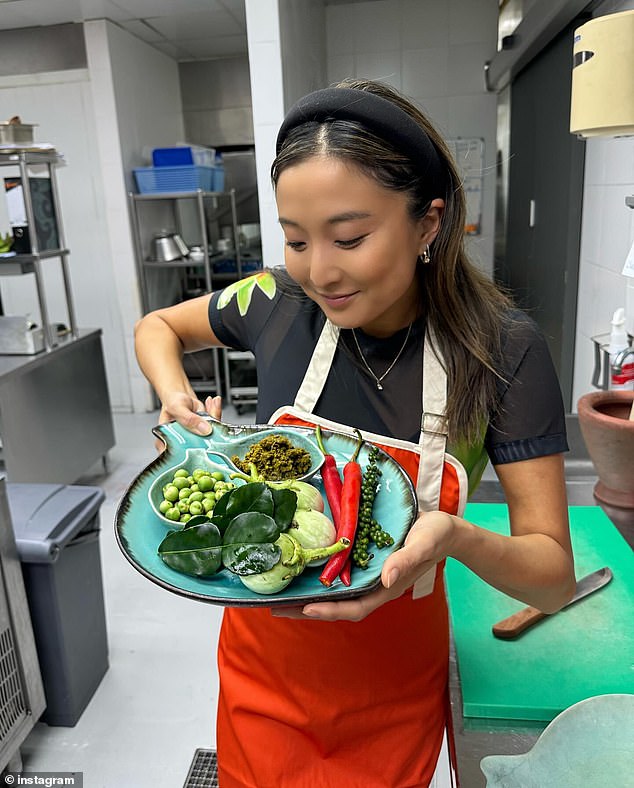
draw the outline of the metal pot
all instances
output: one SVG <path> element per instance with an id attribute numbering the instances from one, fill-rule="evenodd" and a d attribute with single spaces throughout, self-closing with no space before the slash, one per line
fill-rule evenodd
<path id="1" fill-rule="evenodd" d="M 152 251 L 151 255 L 153 259 L 159 262 L 168 262 L 179 259 L 188 254 L 188 248 L 178 235 L 164 232 L 155 236 L 152 241 Z"/>

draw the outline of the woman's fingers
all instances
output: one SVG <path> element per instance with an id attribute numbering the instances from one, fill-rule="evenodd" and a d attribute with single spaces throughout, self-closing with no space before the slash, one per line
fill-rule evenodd
<path id="1" fill-rule="evenodd" d="M 193 433 L 204 436 L 208 435 L 211 431 L 211 425 L 207 419 L 201 416 L 201 413 L 206 413 L 205 407 L 202 402 L 195 397 L 182 392 L 177 392 L 166 397 L 163 402 L 161 413 L 161 423 L 174 420 Z"/>
<path id="2" fill-rule="evenodd" d="M 203 436 L 209 435 L 212 430 L 210 422 L 200 415 L 204 413 L 219 421 L 222 414 L 222 401 L 220 396 L 206 398 L 204 404 L 198 399 L 183 392 L 179 392 L 167 397 L 161 408 L 159 416 L 159 424 L 164 424 L 172 421 L 176 421 L 187 429 L 196 434 Z M 160 454 L 165 448 L 165 444 L 157 438 L 155 445 Z"/>
<path id="3" fill-rule="evenodd" d="M 451 516 L 443 512 L 435 511 L 422 514 L 409 531 L 403 547 L 388 556 L 383 566 L 381 576 L 383 584 L 386 588 L 390 588 L 396 583 L 405 580 L 412 585 L 421 576 L 433 565 L 445 558 L 448 554 L 448 548 L 452 537 L 454 526 Z"/>
<path id="4" fill-rule="evenodd" d="M 220 396 L 210 397 L 210 396 L 205 399 L 205 410 L 213 419 L 221 420 L 222 414 L 222 400 Z"/>
<path id="5" fill-rule="evenodd" d="M 279 611 L 279 615 L 288 615 L 326 621 L 346 620 L 353 621 L 360 621 L 386 602 L 397 598 L 412 588 L 416 581 L 447 555 L 447 548 L 451 538 L 453 527 L 451 516 L 441 512 L 429 512 L 421 516 L 408 533 L 404 546 L 390 555 L 384 563 L 381 574 L 382 586 L 375 591 L 355 599 L 329 602 L 309 603 L 301 611 L 302 615 L 298 616 L 299 611 L 295 610 L 285 613 L 283 609 Z"/>

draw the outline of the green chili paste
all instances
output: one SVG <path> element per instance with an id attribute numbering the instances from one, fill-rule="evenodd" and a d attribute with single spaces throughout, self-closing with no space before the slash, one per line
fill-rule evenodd
<path id="1" fill-rule="evenodd" d="M 280 435 L 270 435 L 253 444 L 242 459 L 236 456 L 232 457 L 234 464 L 247 475 L 250 471 L 250 464 L 255 465 L 257 471 L 264 479 L 272 481 L 296 478 L 308 472 L 311 467 L 311 457 L 309 452 L 302 448 L 294 446 L 286 436 Z"/>

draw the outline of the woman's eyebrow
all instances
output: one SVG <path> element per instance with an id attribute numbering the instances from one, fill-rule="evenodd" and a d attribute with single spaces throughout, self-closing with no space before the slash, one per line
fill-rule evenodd
<path id="1" fill-rule="evenodd" d="M 289 219 L 287 219 L 279 215 L 278 220 L 279 224 L 284 226 L 299 227 L 299 223 L 296 222 Z"/>
<path id="2" fill-rule="evenodd" d="M 332 225 L 338 223 L 368 218 L 372 215 L 368 212 L 358 211 L 351 211 L 335 215 L 327 219 L 327 223 Z M 299 223 L 281 216 L 277 219 L 281 225 L 296 227 L 300 227 Z"/>
<path id="3" fill-rule="evenodd" d="M 352 211 L 339 214 L 329 218 L 328 221 L 329 224 L 336 224 L 341 222 L 352 221 L 363 219 L 370 217 L 371 215 L 370 213 L 361 211 Z"/>

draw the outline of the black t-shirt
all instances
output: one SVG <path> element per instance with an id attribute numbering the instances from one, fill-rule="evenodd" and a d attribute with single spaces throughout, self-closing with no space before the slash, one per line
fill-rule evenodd
<path id="1" fill-rule="evenodd" d="M 324 315 L 317 305 L 290 283 L 284 271 L 277 276 L 265 271 L 213 294 L 209 310 L 210 325 L 218 339 L 228 347 L 251 351 L 255 354 L 258 384 L 257 423 L 265 423 L 280 406 L 293 404 L 325 321 Z M 565 417 L 560 388 L 547 346 L 535 322 L 518 310 L 509 322 L 512 327 L 503 338 L 503 358 L 499 388 L 500 402 L 487 427 L 484 448 L 493 464 L 512 462 L 566 451 Z M 425 328 L 423 320 L 414 323 L 406 346 L 397 363 L 382 381 L 383 390 L 378 390 L 375 381 L 361 363 L 350 330 L 342 330 L 328 379 L 315 409 L 316 415 L 370 432 L 418 443 L 421 423 L 422 350 Z M 378 377 L 389 367 L 403 345 L 407 328 L 386 339 L 376 339 L 357 329 L 355 333 L 364 356 Z M 464 449 L 456 452 L 465 465 L 473 465 L 479 453 Z"/>

